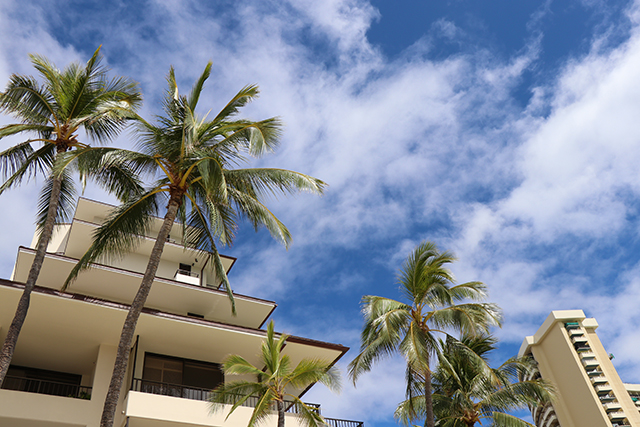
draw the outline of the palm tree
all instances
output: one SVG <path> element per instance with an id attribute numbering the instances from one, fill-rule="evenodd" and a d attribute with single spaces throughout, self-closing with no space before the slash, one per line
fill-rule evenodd
<path id="1" fill-rule="evenodd" d="M 59 155 L 68 151 L 88 147 L 79 141 L 78 131 L 82 128 L 90 139 L 99 143 L 108 141 L 117 135 L 126 124 L 126 119 L 141 102 L 141 96 L 136 83 L 126 78 L 107 79 L 107 68 L 100 66 L 99 47 L 84 67 L 76 63 L 69 64 L 62 72 L 45 58 L 37 55 L 30 55 L 32 63 L 42 79 L 42 84 L 32 76 L 12 75 L 4 92 L 0 94 L 0 111 L 11 115 L 20 122 L 0 127 L 0 138 L 28 133 L 33 136 L 0 153 L 0 167 L 5 181 L 0 188 L 1 193 L 41 173 L 47 177 L 40 195 L 37 223 L 40 233 L 35 256 L 13 320 L 8 330 L 0 356 L 0 386 L 6 376 L 22 326 L 26 317 L 30 301 L 30 296 L 38 277 L 55 224 L 67 218 L 72 211 L 75 192 L 69 169 L 54 175 L 51 171 Z M 98 182 L 121 198 L 139 186 L 134 176 L 125 173 L 125 169 L 100 167 L 87 172 L 86 176 L 98 178 Z"/>
<path id="2" fill-rule="evenodd" d="M 407 303 L 377 296 L 364 296 L 362 300 L 365 322 L 361 337 L 361 353 L 349 364 L 349 374 L 354 383 L 361 374 L 370 370 L 375 362 L 383 357 L 398 352 L 405 358 L 407 365 L 407 393 L 410 403 L 417 386 L 422 386 L 425 412 L 425 426 L 434 427 L 433 407 L 431 396 L 431 373 L 430 362 L 438 347 L 436 334 L 446 334 L 453 330 L 471 333 L 487 330 L 490 325 L 499 324 L 501 317 L 499 309 L 495 304 L 464 301 L 479 301 L 485 298 L 485 286 L 480 282 L 471 282 L 455 285 L 453 275 L 445 266 L 455 261 L 455 257 L 450 252 L 440 252 L 432 242 L 424 242 L 418 245 L 406 261 L 399 275 L 400 290 L 407 299 Z"/>
<path id="3" fill-rule="evenodd" d="M 476 336 L 463 336 L 460 342 L 448 336 L 446 342 L 441 342 L 443 350 L 439 355 L 439 364 L 433 376 L 433 405 L 438 427 L 470 427 L 481 424 L 483 420 L 489 420 L 494 427 L 534 427 L 533 425 L 508 413 L 510 411 L 550 403 L 554 395 L 554 388 L 548 383 L 534 375 L 537 369 L 533 360 L 529 358 L 511 358 L 495 369 L 489 367 L 487 353 L 495 349 L 496 338 L 483 334 Z M 399 405 L 395 415 L 406 425 L 410 424 L 416 411 L 409 410 L 410 402 L 406 401 Z M 418 414 L 424 414 L 421 396 L 416 396 L 412 407 L 419 408 Z"/>
<path id="4" fill-rule="evenodd" d="M 247 427 L 254 427 L 259 424 L 275 411 L 278 415 L 278 427 L 284 427 L 285 419 L 285 406 L 294 404 L 302 424 L 308 427 L 325 427 L 325 423 L 318 410 L 305 404 L 294 394 L 286 392 L 290 389 L 301 390 L 316 382 L 321 382 L 332 390 L 340 391 L 340 378 L 339 371 L 327 361 L 316 359 L 303 359 L 293 368 L 288 355 L 282 355 L 282 350 L 288 336 L 283 334 L 276 341 L 273 320 L 268 324 L 266 340 L 263 342 L 260 357 L 260 363 L 265 369 L 258 368 L 239 355 L 231 355 L 225 360 L 223 368 L 226 375 L 252 375 L 257 377 L 257 381 L 236 381 L 223 384 L 214 390 L 211 395 L 212 409 L 216 411 L 222 410 L 225 404 L 232 405 L 227 418 L 239 407 L 251 399 L 256 401 Z"/>
<path id="5" fill-rule="evenodd" d="M 159 117 L 157 126 L 138 117 L 139 152 L 106 148 L 90 148 L 81 153 L 70 153 L 64 160 L 69 163 L 82 154 L 82 161 L 78 163 L 81 170 L 91 169 L 94 163 L 121 164 L 139 172 L 151 173 L 156 180 L 150 188 L 113 210 L 95 234 L 92 245 L 73 270 L 65 285 L 71 284 L 79 272 L 103 255 L 121 256 L 135 248 L 142 236 L 146 235 L 161 205 L 166 204 L 166 211 L 141 284 L 131 306 L 123 327 L 115 364 L 102 416 L 101 427 L 111 427 L 128 361 L 129 351 L 138 319 L 151 288 L 165 243 L 176 219 L 184 229 L 184 246 L 212 254 L 216 273 L 229 295 L 234 313 L 233 295 L 216 247 L 216 242 L 223 245 L 232 244 L 238 219 L 248 219 L 256 229 L 264 225 L 275 238 L 287 246 L 291 240 L 290 232 L 261 202 L 268 195 L 286 194 L 304 190 L 322 194 L 325 183 L 313 177 L 288 170 L 263 168 L 237 169 L 232 168 L 246 161 L 246 155 L 259 157 L 276 149 L 279 139 L 281 123 L 275 117 L 256 122 L 234 118 L 239 109 L 258 95 L 257 86 L 246 86 L 211 120 L 197 116 L 195 110 L 205 82 L 210 74 L 210 62 L 187 96 L 179 95 L 173 69 L 168 73 L 169 88 L 164 101 L 164 115 Z"/>

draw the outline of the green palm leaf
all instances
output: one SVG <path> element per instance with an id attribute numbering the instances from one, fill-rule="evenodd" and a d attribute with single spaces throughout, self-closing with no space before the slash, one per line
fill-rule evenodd
<path id="1" fill-rule="evenodd" d="M 61 154 L 89 146 L 79 141 L 78 131 L 81 127 L 94 142 L 103 143 L 115 137 L 127 124 L 127 119 L 135 115 L 134 111 L 142 101 L 136 83 L 124 78 L 107 79 L 107 70 L 99 65 L 101 59 L 98 48 L 86 65 L 70 64 L 61 71 L 43 56 L 31 55 L 31 61 L 39 76 L 39 81 L 32 76 L 12 75 L 4 91 L 0 93 L 0 111 L 13 117 L 18 122 L 3 126 L 0 130 L 0 137 L 28 135 L 26 140 L 0 154 L 0 172 L 4 179 L 0 193 L 40 174 L 46 176 L 38 204 L 37 224 L 40 235 L 33 263 L 26 281 L 22 299 L 28 303 L 19 305 L 0 353 L 0 386 L 3 381 L 8 369 L 20 331 L 26 317 L 29 298 L 40 272 L 55 224 L 69 219 L 72 212 L 76 193 L 71 173 L 77 165 L 64 162 L 69 168 L 58 166 L 62 163 Z M 106 189 L 114 192 L 118 197 L 127 198 L 133 193 L 140 190 L 135 183 L 135 171 L 124 168 L 102 167 L 79 177 L 84 181 L 87 177 L 95 180 Z"/>
<path id="2" fill-rule="evenodd" d="M 267 334 L 260 351 L 260 365 L 265 366 L 261 370 L 239 355 L 231 355 L 224 361 L 223 368 L 226 375 L 254 375 L 257 381 L 253 382 L 244 380 L 225 383 L 213 390 L 210 401 L 214 412 L 222 410 L 224 404 L 231 405 L 229 416 L 242 404 L 250 399 L 257 400 L 247 427 L 254 427 L 266 421 L 268 416 L 275 413 L 283 420 L 286 406 L 296 405 L 295 414 L 302 425 L 309 427 L 319 427 L 327 425 L 317 410 L 306 405 L 294 394 L 289 393 L 291 389 L 302 390 L 314 383 L 321 382 L 331 390 L 339 391 L 341 383 L 339 371 L 327 361 L 316 359 L 303 359 L 292 369 L 290 357 L 282 352 L 288 337 L 284 334 L 277 338 L 272 320 L 267 327 Z"/>
<path id="3" fill-rule="evenodd" d="M 452 274 L 446 266 L 456 260 L 452 253 L 439 251 L 436 245 L 430 242 L 422 242 L 408 257 L 398 275 L 401 292 L 408 302 L 402 302 L 376 296 L 364 296 L 362 300 L 364 320 L 360 352 L 349 365 L 349 375 L 354 383 L 380 359 L 398 352 L 403 356 L 407 363 L 406 378 L 407 382 L 405 403 L 400 406 L 397 415 L 403 422 L 409 423 L 424 417 L 425 426 L 433 427 L 435 422 L 431 415 L 433 407 L 431 396 L 431 360 L 439 351 L 440 345 L 435 334 L 448 336 L 448 331 L 476 333 L 485 331 L 492 325 L 499 325 L 501 320 L 499 308 L 494 304 L 470 302 L 481 300 L 485 297 L 485 286 L 479 281 L 456 285 Z"/>

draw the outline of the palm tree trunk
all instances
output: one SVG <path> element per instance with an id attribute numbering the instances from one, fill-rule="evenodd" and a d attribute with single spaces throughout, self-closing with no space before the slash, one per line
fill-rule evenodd
<path id="1" fill-rule="evenodd" d="M 426 412 L 425 427 L 435 427 L 435 423 L 433 411 L 432 393 L 431 380 L 431 372 L 428 366 L 424 374 L 425 382 L 424 386 L 425 400 L 425 408 Z"/>
<path id="2" fill-rule="evenodd" d="M 277 403 L 278 419 L 277 423 L 277 427 L 284 427 L 285 425 L 285 405 L 284 401 L 278 400 Z"/>
<path id="3" fill-rule="evenodd" d="M 169 235 L 180 204 L 172 198 L 169 203 L 162 227 L 161 227 L 154 246 L 141 284 L 128 313 L 122 331 L 113 372 L 103 410 L 100 427 L 113 427 L 115 413 L 125 375 L 136 325 L 149 293 L 156 273 L 166 240 Z"/>
<path id="4" fill-rule="evenodd" d="M 1 386 L 9 368 L 15 349 L 19 334 L 26 318 L 30 302 L 30 296 L 33 289 L 38 278 L 54 228 L 56 215 L 59 203 L 62 182 L 62 178 L 54 177 L 53 180 L 46 220 L 39 239 L 38 244 L 33 262 L 13 319 L 4 342 L 0 355 L 0 386 Z"/>

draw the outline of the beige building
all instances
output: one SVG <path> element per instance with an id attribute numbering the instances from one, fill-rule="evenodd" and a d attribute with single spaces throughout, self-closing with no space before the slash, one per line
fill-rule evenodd
<path id="1" fill-rule="evenodd" d="M 532 355 L 537 363 L 541 377 L 553 383 L 559 395 L 552 405 L 532 409 L 532 415 L 537 427 L 605 427 L 628 426 L 640 427 L 640 385 L 627 384 L 623 383 L 596 333 L 597 323 L 595 319 L 586 317 L 582 310 L 568 310 L 564 311 L 553 311 L 534 335 L 526 337 L 520 349 L 519 356 Z"/>
<path id="2" fill-rule="evenodd" d="M 0 427 L 98 427 L 121 330 L 130 303 L 138 289 L 155 236 L 146 236 L 137 251 L 119 260 L 106 260 L 81 275 L 66 293 L 60 291 L 67 274 L 88 247 L 91 235 L 103 220 L 110 206 L 81 198 L 71 223 L 59 227 L 52 239 L 17 346 L 10 370 L 0 393 Z M 179 227 L 175 227 L 165 247 L 156 278 L 136 330 L 137 335 L 117 412 L 116 427 L 163 427 L 246 426 L 252 407 L 241 407 L 225 421 L 226 412 L 211 414 L 207 398 L 211 389 L 225 379 L 219 365 L 229 354 L 240 354 L 253 363 L 258 363 L 258 353 L 265 334 L 262 327 L 276 306 L 275 302 L 236 294 L 237 317 L 232 315 L 226 293 L 218 288 L 210 259 L 183 249 Z M 0 339 L 4 340 L 34 256 L 35 240 L 30 247 L 20 247 L 11 280 L 0 280 Z M 349 349 L 341 345 L 290 336 L 284 350 L 294 364 L 306 357 L 327 359 L 336 362 Z M 327 418 L 329 425 L 335 427 L 361 427 L 362 423 Z M 287 426 L 298 425 L 295 414 L 287 413 Z M 222 260 L 227 271 L 233 266 L 235 259 L 226 257 Z M 300 397 L 307 390 L 290 390 Z M 266 426 L 276 426 L 275 415 Z M 158 218 L 154 229 L 156 233 L 162 223 Z"/>

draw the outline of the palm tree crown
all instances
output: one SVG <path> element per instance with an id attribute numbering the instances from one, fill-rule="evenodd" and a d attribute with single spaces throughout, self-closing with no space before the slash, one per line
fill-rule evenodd
<path id="1" fill-rule="evenodd" d="M 235 118 L 239 110 L 259 94 L 256 86 L 246 86 L 211 120 L 197 115 L 195 111 L 205 82 L 210 74 L 210 62 L 187 96 L 179 94 L 173 69 L 169 71 L 167 93 L 164 100 L 164 114 L 153 124 L 137 116 L 138 151 L 107 148 L 91 148 L 66 155 L 59 168 L 76 159 L 80 170 L 87 171 L 98 165 L 122 166 L 143 173 L 151 174 L 155 180 L 151 187 L 133 197 L 111 212 L 95 234 L 92 245 L 73 270 L 65 285 L 69 285 L 81 271 L 102 256 L 120 256 L 134 249 L 140 243 L 140 236 L 147 235 L 153 219 L 162 206 L 166 206 L 163 223 L 158 234 L 139 290 L 132 304 L 123 329 L 116 362 L 101 422 L 101 427 L 111 427 L 137 321 L 151 288 L 165 243 L 176 219 L 183 229 L 183 242 L 186 247 L 212 254 L 214 270 L 227 292 L 234 312 L 233 296 L 216 245 L 231 245 L 239 219 L 248 219 L 254 227 L 265 226 L 276 239 L 288 246 L 291 239 L 289 231 L 262 202 L 269 195 L 287 194 L 303 190 L 321 194 L 326 183 L 313 177 L 284 169 L 254 168 L 235 168 L 247 160 L 247 156 L 259 157 L 274 150 L 279 143 L 280 123 L 276 118 L 254 121 Z"/>
<path id="2" fill-rule="evenodd" d="M 108 80 L 106 68 L 100 66 L 99 48 L 84 67 L 79 64 L 71 64 L 61 71 L 44 57 L 31 54 L 31 61 L 38 72 L 42 82 L 30 76 L 13 74 L 4 92 L 0 93 L 0 111 L 11 115 L 20 122 L 0 127 L 0 138 L 30 134 L 28 139 L 0 153 L 0 169 L 5 180 L 0 189 L 1 193 L 39 174 L 46 175 L 38 206 L 37 222 L 40 235 L 36 252 L 20 302 L 4 343 L 0 357 L 0 385 L 6 375 L 22 325 L 26 317 L 31 293 L 40 271 L 55 223 L 67 219 L 72 211 L 75 192 L 69 168 L 60 169 L 59 173 L 53 174 L 52 170 L 61 153 L 88 147 L 86 143 L 80 142 L 78 132 L 82 129 L 93 142 L 103 143 L 115 137 L 123 128 L 141 102 L 141 96 L 136 83 L 121 77 Z M 95 178 L 99 184 L 122 199 L 141 189 L 135 176 L 127 168 L 113 167 L 103 164 L 98 164 L 82 176 Z"/>
<path id="3" fill-rule="evenodd" d="M 463 336 L 460 342 L 448 336 L 445 342 L 441 342 L 442 351 L 439 355 L 439 364 L 433 376 L 433 405 L 438 427 L 471 427 L 489 420 L 494 427 L 533 427 L 531 424 L 506 412 L 548 403 L 553 399 L 554 391 L 553 386 L 532 374 L 538 369 L 530 358 L 510 358 L 497 368 L 490 368 L 487 359 L 487 353 L 495 349 L 496 339 L 488 335 L 482 334 L 474 336 Z M 398 408 L 395 415 L 405 424 L 410 424 L 412 411 L 408 411 L 409 401 L 404 401 Z M 423 400 L 418 395 L 414 400 L 413 407 L 424 414 Z"/>
<path id="4" fill-rule="evenodd" d="M 211 399 L 213 411 L 223 410 L 224 404 L 232 405 L 227 418 L 240 406 L 244 404 L 250 399 L 257 400 L 247 427 L 254 427 L 266 420 L 267 416 L 274 412 L 278 413 L 278 427 L 284 427 L 285 405 L 295 405 L 302 425 L 309 427 L 324 427 L 325 423 L 317 410 L 303 403 L 292 391 L 301 390 L 314 383 L 320 382 L 336 392 L 340 389 L 340 372 L 327 361 L 316 359 L 303 359 L 293 368 L 289 355 L 281 354 L 287 338 L 283 333 L 276 341 L 273 320 L 268 324 L 266 340 L 263 342 L 260 357 L 260 363 L 265 369 L 260 369 L 238 355 L 229 356 L 224 363 L 224 371 L 226 375 L 255 375 L 258 381 L 236 381 L 223 384 L 214 390 Z"/>
<path id="5" fill-rule="evenodd" d="M 453 276 L 446 266 L 456 259 L 451 253 L 439 251 L 435 244 L 423 241 L 410 255 L 399 274 L 400 289 L 409 302 L 402 302 L 377 296 L 364 296 L 362 301 L 365 322 L 361 337 L 361 351 L 349 365 L 349 374 L 354 383 L 361 374 L 370 370 L 375 362 L 383 357 L 398 352 L 405 358 L 407 365 L 407 393 L 410 400 L 417 387 L 424 387 L 425 413 L 425 426 L 434 427 L 431 397 L 431 372 L 430 361 L 438 347 L 437 334 L 447 335 L 451 330 L 472 333 L 486 330 L 491 325 L 500 323 L 501 316 L 498 307 L 494 304 L 467 301 L 479 301 L 485 298 L 485 286 L 480 282 L 471 282 L 455 285 Z"/>

